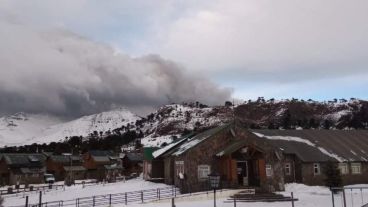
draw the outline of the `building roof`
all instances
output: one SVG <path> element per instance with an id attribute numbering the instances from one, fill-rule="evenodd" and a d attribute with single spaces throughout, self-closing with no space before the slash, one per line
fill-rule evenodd
<path id="1" fill-rule="evenodd" d="M 131 161 L 138 162 L 143 161 L 143 153 L 135 152 L 128 152 L 127 154 L 126 152 L 126 157 Z"/>
<path id="2" fill-rule="evenodd" d="M 194 133 L 190 133 L 190 134 L 184 136 L 163 147 L 153 152 L 152 155 L 153 158 L 158 158 L 163 155 L 167 152 L 173 149 L 178 146 L 191 137 L 195 136 L 194 135 Z"/>
<path id="3" fill-rule="evenodd" d="M 226 125 L 219 126 L 205 131 L 196 135 L 182 143 L 177 149 L 172 152 L 172 155 L 177 156 L 181 155 L 187 151 L 194 147 L 200 143 L 216 134 L 230 126 L 230 124 L 224 124 Z"/>
<path id="4" fill-rule="evenodd" d="M 345 162 L 347 161 L 352 162 L 356 161 L 361 162 L 368 162 L 368 130 L 252 130 L 252 133 L 258 137 L 266 140 L 275 147 L 280 149 L 286 154 L 294 154 L 301 160 L 305 162 L 322 162 L 330 160 L 334 161 Z"/>
<path id="5" fill-rule="evenodd" d="M 155 157 L 153 157 L 153 152 L 159 149 L 158 147 L 145 147 L 143 150 L 143 159 L 146 160 L 150 161 L 151 160 Z"/>
<path id="6" fill-rule="evenodd" d="M 107 163 L 111 161 L 119 159 L 119 156 L 112 151 L 96 150 L 93 150 L 89 151 L 90 156 L 91 155 L 95 162 L 98 162 Z"/>
<path id="7" fill-rule="evenodd" d="M 216 156 L 220 157 L 225 155 L 229 155 L 233 153 L 244 146 L 247 142 L 246 140 L 238 140 L 233 142 L 232 142 L 227 145 L 217 153 L 216 152 Z"/>
<path id="8" fill-rule="evenodd" d="M 82 166 L 65 166 L 62 168 L 66 171 L 87 171 L 85 170 L 87 169 Z"/>
<path id="9" fill-rule="evenodd" d="M 11 167 L 17 168 L 24 167 L 41 167 L 43 166 L 46 159 L 46 157 L 42 154 L 34 153 L 30 154 L 16 153 L 4 153 L 2 159 L 4 159 L 7 164 Z"/>
<path id="10" fill-rule="evenodd" d="M 71 156 L 67 155 L 52 155 L 48 158 L 55 162 L 62 163 L 70 163 L 70 158 L 72 158 L 72 162 L 81 162 L 82 160 L 83 159 L 79 156 L 74 156 L 76 155 Z"/>

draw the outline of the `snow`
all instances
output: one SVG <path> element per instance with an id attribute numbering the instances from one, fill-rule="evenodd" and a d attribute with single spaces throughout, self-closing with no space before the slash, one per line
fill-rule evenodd
<path id="1" fill-rule="evenodd" d="M 141 143 L 143 146 L 148 147 L 161 147 L 163 143 L 170 144 L 173 140 L 173 136 L 181 136 L 179 135 L 169 135 L 153 137 L 153 134 L 147 136 L 143 138 L 142 137 Z"/>
<path id="2" fill-rule="evenodd" d="M 141 118 L 124 108 L 120 108 L 115 110 L 100 113 L 82 117 L 71 121 L 66 122 L 49 116 L 43 115 L 19 113 L 11 116 L 7 116 L 0 118 L 0 146 L 12 146 L 36 143 L 45 143 L 61 141 L 65 139 L 65 137 L 76 136 L 87 136 L 95 131 L 100 132 L 100 131 L 104 132 L 118 128 L 129 123 L 132 123 Z"/>
<path id="3" fill-rule="evenodd" d="M 82 185 L 77 185 L 69 187 L 65 187 L 65 191 L 61 188 L 47 192 L 43 193 L 43 202 L 57 201 L 62 200 L 67 200 L 98 195 L 102 195 L 118 193 L 129 192 L 141 190 L 162 188 L 169 187 L 168 185 L 155 183 L 144 181 L 140 178 L 138 178 L 133 180 L 129 180 L 125 182 L 109 183 L 105 184 L 91 185 L 85 186 L 83 189 Z M 24 204 L 25 199 L 23 198 L 23 194 L 15 195 L 11 195 L 3 196 L 5 201 L 5 206 L 14 205 L 20 205 Z M 32 193 L 28 193 L 25 195 L 29 195 L 29 199 L 30 203 L 38 203 L 38 192 L 34 192 Z"/>
<path id="4" fill-rule="evenodd" d="M 53 190 L 44 194 L 42 199 L 45 201 L 53 201 L 75 199 L 79 197 L 84 197 L 98 195 L 110 194 L 127 192 L 168 187 L 167 185 L 148 182 L 138 178 L 139 179 L 130 180 L 126 182 L 122 182 L 106 184 L 93 185 L 83 188 L 79 185 L 65 188 L 65 192 L 63 189 Z M 285 191 L 279 193 L 289 197 L 293 191 L 295 198 L 300 199 L 295 202 L 295 206 L 306 207 L 321 207 L 332 206 L 331 193 L 327 187 L 317 186 L 308 186 L 301 184 L 292 183 L 285 185 Z M 213 195 L 210 191 L 209 195 L 203 194 L 185 197 L 176 198 L 176 206 L 179 207 L 213 207 Z M 362 192 L 358 189 L 354 190 L 345 190 L 348 207 L 350 207 L 352 203 L 356 206 L 362 206 L 362 203 L 368 203 L 368 184 L 361 184 L 359 185 L 346 186 L 356 188 L 360 187 L 365 188 Z M 272 202 L 268 203 L 262 202 L 257 202 L 255 203 L 236 203 L 240 207 L 244 206 L 261 207 L 278 207 L 291 206 L 291 202 Z M 128 204 L 128 206 L 135 207 L 171 207 L 171 199 L 168 199 L 157 202 Z M 5 195 L 5 206 L 14 205 L 23 205 L 25 200 L 23 195 Z M 234 191 L 225 191 L 217 193 L 217 205 L 223 207 L 233 207 L 233 203 L 223 203 Z M 342 206 L 342 192 L 334 195 L 335 197 L 335 206 Z M 31 203 L 36 203 L 38 200 L 38 192 L 29 194 Z M 112 207 L 125 207 L 125 204 L 116 204 Z"/>
<path id="5" fill-rule="evenodd" d="M 311 142 L 311 141 L 298 137 L 286 136 L 267 136 L 260 133 L 254 132 L 252 133 L 256 135 L 256 136 L 273 140 L 281 140 L 298 142 L 306 144 L 312 147 L 316 147 L 319 150 L 324 154 L 335 159 L 340 162 L 343 162 L 347 160 L 343 158 L 342 158 L 336 154 L 328 151 L 325 149 L 316 145 L 316 144 Z"/>
<path id="6" fill-rule="evenodd" d="M 292 141 L 304 143 L 310 146 L 315 147 L 315 144 L 311 142 L 308 140 L 297 137 L 287 136 L 267 136 L 260 133 L 254 132 L 252 133 L 259 137 L 264 138 L 270 139 L 273 140 L 279 140 Z"/>
<path id="7" fill-rule="evenodd" d="M 180 146 L 178 150 L 174 153 L 173 154 L 173 155 L 178 156 L 180 155 L 189 149 L 195 146 L 201 142 L 209 137 L 210 136 L 204 136 L 206 137 L 202 137 L 199 139 L 200 138 L 195 138 Z"/>
<path id="8" fill-rule="evenodd" d="M 286 185 L 286 191 L 279 193 L 287 196 L 291 196 L 291 192 L 294 192 L 294 197 L 299 200 L 294 202 L 296 207 L 325 207 L 332 206 L 332 199 L 330 190 L 328 188 L 319 186 L 308 186 L 301 184 L 297 184 L 294 183 Z M 213 195 L 209 194 L 208 196 L 201 196 L 202 199 L 197 199 L 194 197 L 189 197 L 183 200 L 178 198 L 175 203 L 177 207 L 213 207 Z M 248 206 L 255 207 L 280 207 L 291 206 L 291 202 L 253 202 L 251 203 L 237 203 L 237 207 L 244 207 Z M 359 189 L 351 191 L 354 192 L 351 194 L 350 190 L 346 190 L 347 207 L 351 207 L 354 206 L 358 207 L 362 206 L 362 198 Z M 128 206 L 135 207 L 171 207 L 171 200 L 167 200 L 165 201 L 152 203 L 142 204 L 134 204 Z M 232 207 L 235 205 L 232 203 L 223 203 L 228 197 L 222 197 L 220 192 L 217 196 L 217 206 L 226 207 Z M 335 206 L 342 206 L 342 193 L 338 193 L 340 194 L 335 194 Z M 363 203 L 368 203 L 368 189 L 362 191 L 363 199 Z M 368 187 L 368 185 L 356 185 L 353 187 Z M 117 205 L 117 207 L 122 207 L 126 205 Z"/>
<path id="9" fill-rule="evenodd" d="M 152 154 L 154 158 L 156 158 L 162 154 L 166 152 L 175 146 L 185 141 L 187 139 L 183 139 L 177 142 L 172 143 L 162 148 L 157 150 Z"/>
<path id="10" fill-rule="evenodd" d="M 29 140 L 43 133 L 43 130 L 53 125 L 62 123 L 62 120 L 46 115 L 36 114 L 17 113 L 10 116 L 5 116 L 0 118 L 0 146 L 10 146 L 23 144 L 29 142 Z"/>

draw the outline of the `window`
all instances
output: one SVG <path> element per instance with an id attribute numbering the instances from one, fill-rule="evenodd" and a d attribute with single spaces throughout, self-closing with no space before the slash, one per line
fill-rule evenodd
<path id="1" fill-rule="evenodd" d="M 341 174 L 344 175 L 349 173 L 348 166 L 348 164 L 346 163 L 339 163 L 338 166 L 339 169 Z"/>
<path id="2" fill-rule="evenodd" d="M 198 179 L 201 180 L 207 179 L 209 174 L 210 174 L 210 166 L 208 165 L 198 165 Z"/>
<path id="3" fill-rule="evenodd" d="M 272 166 L 270 164 L 266 164 L 266 175 L 267 177 L 271 177 L 273 173 L 272 170 Z"/>
<path id="4" fill-rule="evenodd" d="M 285 174 L 287 175 L 291 175 L 291 167 L 290 163 L 285 163 Z"/>
<path id="5" fill-rule="evenodd" d="M 176 168 L 176 175 L 180 177 L 180 178 L 184 178 L 184 161 L 177 161 L 175 162 Z"/>
<path id="6" fill-rule="evenodd" d="M 314 175 L 320 175 L 320 164 L 318 163 L 314 163 L 313 167 L 314 171 Z"/>
<path id="7" fill-rule="evenodd" d="M 351 170 L 352 174 L 361 174 L 361 163 L 351 163 Z"/>

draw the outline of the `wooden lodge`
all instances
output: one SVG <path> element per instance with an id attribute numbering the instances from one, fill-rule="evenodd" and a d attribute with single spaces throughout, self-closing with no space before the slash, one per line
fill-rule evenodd
<path id="1" fill-rule="evenodd" d="M 285 183 L 294 182 L 303 183 L 309 185 L 323 185 L 326 177 L 324 171 L 327 162 L 333 162 L 337 164 L 341 172 L 344 184 L 368 183 L 368 131 L 311 130 L 249 130 L 234 124 L 228 124 L 205 131 L 194 136 L 183 137 L 168 145 L 153 152 L 150 160 L 145 159 L 144 179 L 151 180 L 162 176 L 165 183 L 177 186 L 184 192 L 193 192 L 208 189 L 208 174 L 215 172 L 220 173 L 222 187 L 230 188 L 249 187 L 266 192 L 283 191 Z"/>
<path id="2" fill-rule="evenodd" d="M 1 154 L 0 167 L 0 174 L 1 178 L 0 183 L 2 185 L 16 185 L 23 184 L 44 183 L 44 175 L 46 171 L 45 164 L 46 157 L 42 154 L 35 154 L 37 153 L 31 154 L 11 153 L 7 154 Z"/>

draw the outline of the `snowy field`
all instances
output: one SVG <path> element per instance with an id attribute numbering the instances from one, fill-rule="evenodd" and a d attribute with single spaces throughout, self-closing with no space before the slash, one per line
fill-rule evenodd
<path id="1" fill-rule="evenodd" d="M 47 192 L 43 196 L 43 202 L 75 199 L 77 198 L 98 195 L 114 194 L 115 193 L 128 192 L 141 190 L 150 189 L 170 187 L 164 184 L 160 184 L 149 182 L 144 181 L 140 178 L 137 179 L 129 180 L 125 182 L 109 183 L 106 184 L 90 185 L 83 188 L 82 185 L 77 185 L 69 187 L 61 188 Z M 4 201 L 5 206 L 21 205 L 25 204 L 25 200 L 23 194 L 21 193 L 17 195 L 10 195 L 4 196 L 5 203 Z M 32 192 L 34 193 L 28 194 L 30 203 L 38 203 L 38 196 L 39 196 L 37 192 Z"/>
<path id="2" fill-rule="evenodd" d="M 331 193 L 329 189 L 325 187 L 315 186 L 307 186 L 300 184 L 288 184 L 286 187 L 286 191 L 280 193 L 286 196 L 290 196 L 291 192 L 294 192 L 294 196 L 300 200 L 295 202 L 295 207 L 332 207 L 332 200 Z M 361 207 L 363 202 L 364 204 L 368 203 L 368 189 L 362 191 L 362 195 L 360 190 L 354 190 L 352 195 L 349 190 L 346 190 L 347 207 Z M 176 207 L 213 207 L 213 199 L 212 194 L 202 200 L 192 201 L 196 199 L 188 198 L 183 201 L 176 201 Z M 237 207 L 290 207 L 292 206 L 291 202 L 274 202 L 270 203 L 260 202 L 254 203 L 237 203 Z M 171 202 L 165 202 L 155 203 L 139 204 L 135 204 L 129 206 L 133 207 L 171 207 Z M 223 202 L 228 198 L 221 198 L 217 200 L 217 207 L 232 207 L 235 205 L 232 203 L 227 203 Z M 343 195 L 339 194 L 335 196 L 335 207 L 343 207 L 342 200 L 342 196 Z M 368 185 L 360 185 L 360 186 L 368 188 Z M 125 205 L 118 205 L 118 207 L 122 207 Z"/>
<path id="3" fill-rule="evenodd" d="M 43 201 L 47 201 L 66 200 L 89 196 L 98 195 L 110 194 L 142 190 L 168 187 L 167 185 L 148 182 L 144 181 L 140 178 L 137 179 L 115 183 L 94 185 L 83 188 L 79 185 L 65 188 L 65 190 L 61 189 L 45 193 L 43 197 Z M 307 186 L 300 184 L 287 184 L 285 192 L 279 192 L 289 197 L 291 192 L 294 192 L 294 196 L 300 200 L 295 202 L 295 207 L 328 207 L 332 206 L 331 197 L 331 193 L 329 189 L 325 187 L 315 186 Z M 176 207 L 213 207 L 213 194 L 205 195 L 179 198 L 176 201 Z M 368 202 L 368 189 L 362 191 L 354 190 L 352 194 L 350 190 L 346 190 L 347 207 L 359 207 Z M 252 207 L 280 207 L 291 206 L 291 202 L 284 202 L 264 203 L 260 202 L 258 203 L 237 203 L 237 206 Z M 21 205 L 24 204 L 23 194 L 5 196 L 5 206 Z M 141 206 L 146 207 L 171 207 L 171 201 L 167 200 L 161 200 L 163 201 L 143 204 L 139 203 L 134 204 L 130 204 L 127 206 L 137 207 Z M 218 195 L 217 204 L 218 207 L 230 207 L 234 206 L 233 203 L 227 203 L 223 202 L 229 197 Z M 335 195 L 335 207 L 342 207 L 342 198 L 341 194 Z M 38 193 L 29 194 L 30 198 L 30 203 L 36 203 L 38 199 Z M 120 205 L 112 205 L 115 207 L 121 207 L 126 206 L 124 203 Z M 359 185 L 367 188 L 368 188 L 368 185 Z"/>

